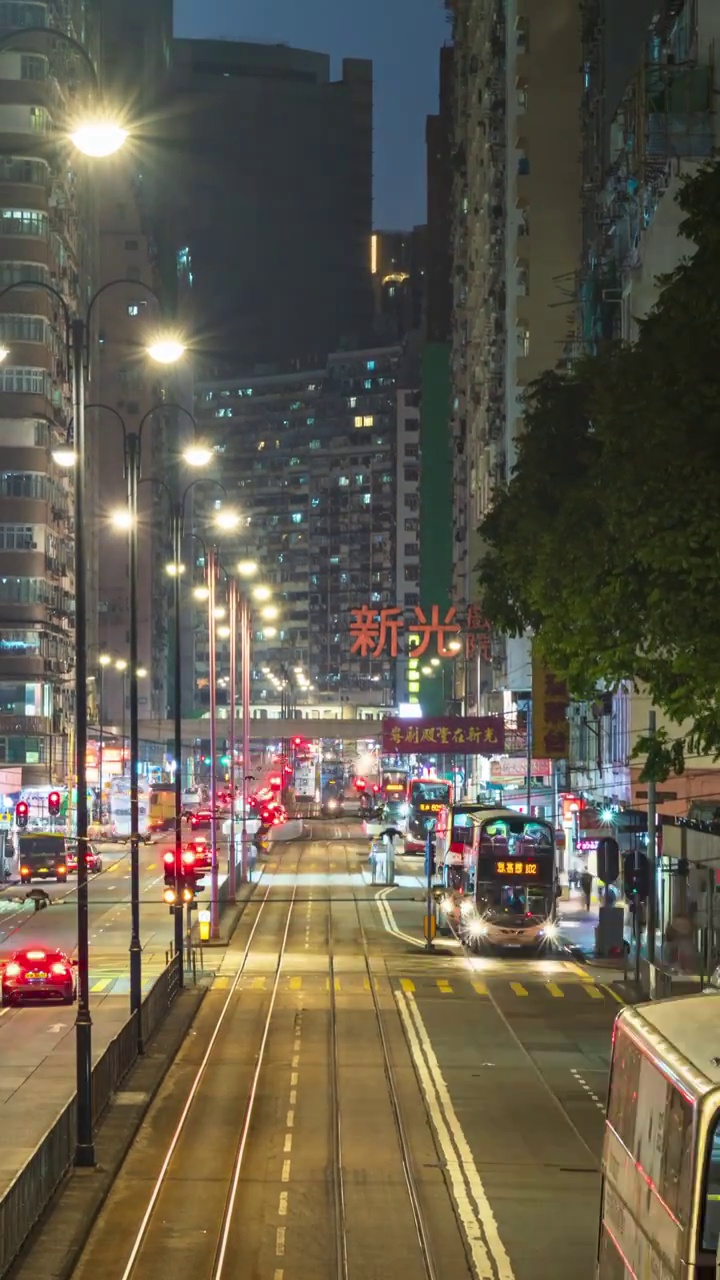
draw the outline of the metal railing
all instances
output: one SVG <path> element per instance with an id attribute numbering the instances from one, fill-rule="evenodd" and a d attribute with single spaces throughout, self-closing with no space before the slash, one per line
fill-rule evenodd
<path id="1" fill-rule="evenodd" d="M 4 1276 L 72 1164 L 76 1138 L 76 1103 L 74 1095 L 0 1200 L 0 1277 Z M 93 1123 L 97 1123 L 115 1092 L 137 1059 L 137 1035 L 134 1014 L 109 1044 L 93 1068 Z M 142 1003 L 140 1013 L 145 1044 L 163 1021 L 179 990 L 179 956 L 174 955 Z"/>

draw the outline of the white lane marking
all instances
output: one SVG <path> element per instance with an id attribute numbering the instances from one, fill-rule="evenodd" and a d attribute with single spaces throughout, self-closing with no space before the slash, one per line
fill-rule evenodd
<path id="1" fill-rule="evenodd" d="M 294 1127 L 294 1110 L 290 1109 L 292 1110 L 288 1110 L 286 1118 L 286 1127 L 290 1129 Z"/>
<path id="2" fill-rule="evenodd" d="M 276 1256 L 284 1256 L 285 1252 L 285 1236 L 286 1230 L 283 1226 L 276 1228 Z"/>
<path id="3" fill-rule="evenodd" d="M 279 1216 L 287 1216 L 288 1206 L 288 1192 L 280 1192 L 278 1211 Z"/>
<path id="4" fill-rule="evenodd" d="M 285 1135 L 284 1144 L 284 1153 L 289 1154 L 292 1150 L 292 1144 L 293 1138 L 292 1134 L 289 1133 Z"/>
<path id="5" fill-rule="evenodd" d="M 291 1074 L 291 1086 L 297 1086 L 298 1082 L 298 1072 L 294 1071 Z"/>
<path id="6" fill-rule="evenodd" d="M 426 943 L 399 929 L 396 923 L 395 918 L 389 903 L 386 898 L 391 889 L 387 888 L 379 891 L 376 895 L 375 901 L 381 916 L 386 931 L 401 939 L 410 943 L 414 946 L 424 949 Z"/>
<path id="7" fill-rule="evenodd" d="M 289 1101 L 292 1106 L 295 1106 L 297 1101 L 297 1090 L 290 1090 Z"/>
<path id="8" fill-rule="evenodd" d="M 284 1184 L 290 1181 L 291 1160 L 285 1160 L 282 1165 L 281 1180 Z"/>
<path id="9" fill-rule="evenodd" d="M 605 1104 L 592 1089 L 590 1085 L 585 1081 L 577 1069 L 573 1068 L 571 1072 L 575 1079 L 590 1096 L 601 1111 L 605 1112 Z"/>
<path id="10" fill-rule="evenodd" d="M 413 994 L 395 990 L 395 996 L 417 1070 L 445 1159 L 456 1203 L 468 1240 L 479 1280 L 515 1280 L 511 1262 L 500 1236 L 497 1224 L 473 1156 L 456 1112 L 446 1083 Z"/>

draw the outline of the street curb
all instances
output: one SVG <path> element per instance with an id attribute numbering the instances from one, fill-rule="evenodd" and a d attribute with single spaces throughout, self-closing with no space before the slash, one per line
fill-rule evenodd
<path id="1" fill-rule="evenodd" d="M 180 991 L 166 1017 L 151 1040 L 144 1056 L 135 1062 L 111 1100 L 100 1122 L 95 1139 L 97 1166 L 93 1169 L 71 1169 L 55 1193 L 3 1280 L 68 1280 L 72 1275 L 133 1142 L 200 1009 L 208 987 L 197 987 Z M 139 1098 L 126 1106 L 122 1100 L 122 1093 Z"/>

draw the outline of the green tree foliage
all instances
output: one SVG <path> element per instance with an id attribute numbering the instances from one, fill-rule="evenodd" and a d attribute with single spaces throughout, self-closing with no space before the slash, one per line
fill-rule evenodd
<path id="1" fill-rule="evenodd" d="M 625 679 L 647 686 L 655 703 L 677 722 L 690 721 L 691 730 L 681 741 L 660 740 L 652 767 L 657 776 L 682 767 L 682 750 L 720 754 L 720 217 L 720 165 L 712 164 L 684 183 L 678 200 L 685 215 L 681 231 L 697 248 L 663 283 L 658 304 L 640 324 L 638 342 L 631 347 L 615 346 L 580 361 L 571 374 L 546 373 L 530 388 L 514 474 L 483 523 L 485 550 L 479 570 L 481 592 L 488 619 L 513 635 L 531 627 L 548 662 L 567 680 L 576 697 L 588 697 L 601 681 L 613 688 Z"/>

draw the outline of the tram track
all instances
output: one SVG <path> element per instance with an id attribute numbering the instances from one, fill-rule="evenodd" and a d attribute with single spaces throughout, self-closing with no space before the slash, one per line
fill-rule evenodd
<path id="1" fill-rule="evenodd" d="M 161 1197 L 171 1176 L 173 1163 L 194 1103 L 200 1091 L 224 1024 L 247 966 L 262 921 L 270 907 L 280 905 L 271 901 L 273 886 L 270 882 L 262 898 L 239 964 L 235 972 L 215 1023 L 200 1065 L 194 1076 L 178 1121 L 168 1146 L 139 1227 L 136 1232 L 120 1280 L 132 1280 L 137 1275 L 144 1247 L 151 1233 Z M 259 1080 L 276 999 L 291 920 L 298 890 L 294 885 L 285 916 L 270 999 L 264 1022 L 232 1168 L 232 1176 L 227 1193 L 210 1276 L 212 1280 L 222 1280 L 229 1233 L 248 1136 L 252 1119 Z M 301 852 L 297 859 L 295 874 L 297 875 L 302 856 Z"/>

